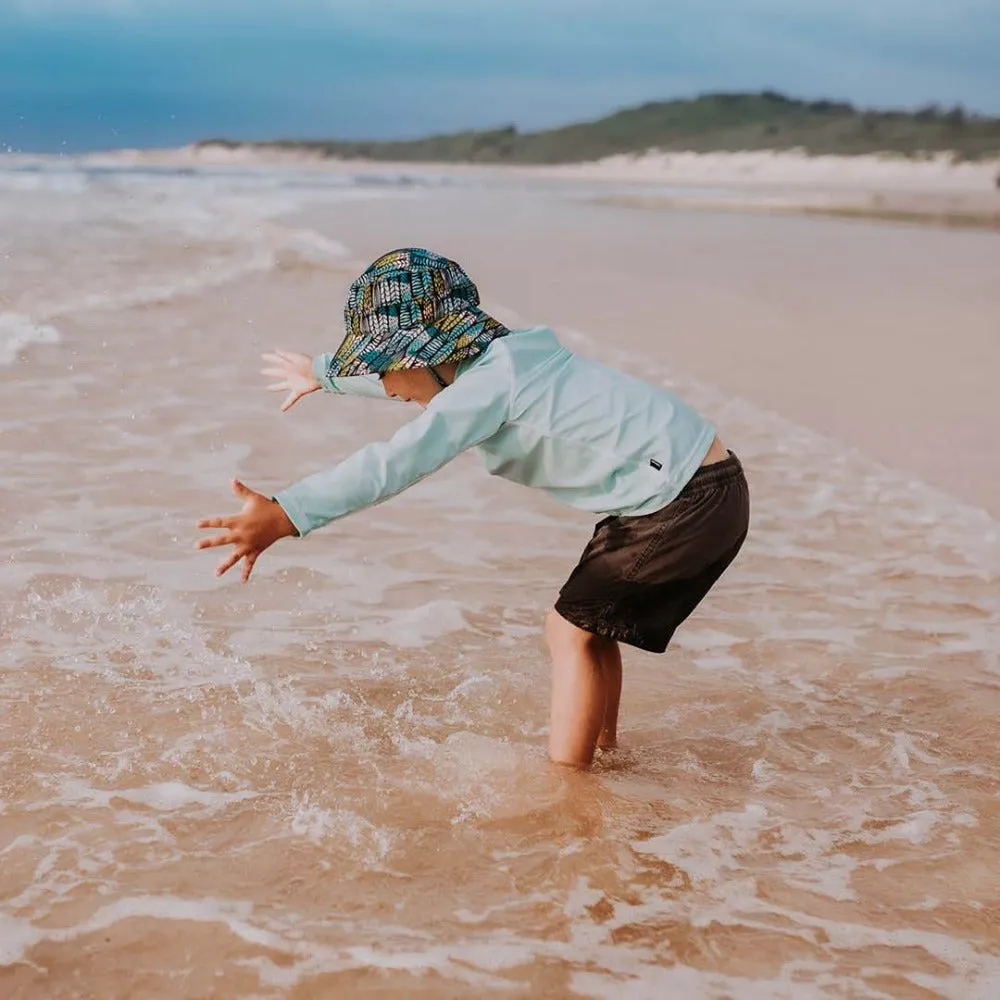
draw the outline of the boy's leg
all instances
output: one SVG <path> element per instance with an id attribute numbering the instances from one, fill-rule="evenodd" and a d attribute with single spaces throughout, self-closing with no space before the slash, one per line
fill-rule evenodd
<path id="1" fill-rule="evenodd" d="M 615 641 L 581 630 L 553 611 L 546 620 L 546 636 L 552 660 L 551 703 L 549 745 L 549 755 L 553 761 L 579 767 L 589 767 L 600 735 L 605 727 L 610 693 L 614 696 L 612 726 L 616 731 L 618 694 L 620 685 L 620 658 Z M 613 676 L 616 661 L 618 665 L 617 679 Z M 606 664 L 610 669 L 610 677 L 606 671 Z"/>
<path id="2" fill-rule="evenodd" d="M 617 642 L 610 641 L 600 657 L 605 686 L 605 695 L 606 699 L 603 723 L 598 739 L 597 746 L 602 749 L 613 749 L 617 747 L 617 726 L 622 683 L 622 664 L 620 648 Z"/>

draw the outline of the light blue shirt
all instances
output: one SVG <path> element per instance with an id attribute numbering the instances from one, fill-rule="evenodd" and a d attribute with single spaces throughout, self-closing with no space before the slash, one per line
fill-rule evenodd
<path id="1" fill-rule="evenodd" d="M 352 512 L 388 500 L 448 463 L 466 449 L 476 448 L 490 474 L 543 490 L 567 505 L 598 515 L 644 516 L 670 504 L 698 469 L 715 438 L 715 427 L 672 392 L 571 353 L 546 327 L 535 327 L 493 341 L 481 355 L 460 365 L 454 383 L 436 394 L 419 416 L 399 429 L 389 440 L 367 444 L 335 466 L 299 481 L 275 495 L 301 536 Z M 377 376 L 329 378 L 325 375 L 329 354 L 314 359 L 314 370 L 326 391 L 387 398 Z"/>

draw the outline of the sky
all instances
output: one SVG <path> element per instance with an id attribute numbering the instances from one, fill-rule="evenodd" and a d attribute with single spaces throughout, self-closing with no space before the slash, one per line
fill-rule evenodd
<path id="1" fill-rule="evenodd" d="M 1000 116 L 1000 0 L 439 0 L 0 0 L 0 149 L 46 152 L 180 145 L 203 138 L 389 138 L 513 124 L 526 131 L 597 117 L 621 107 L 705 92 L 774 89 L 795 97 L 843 99 L 865 107 L 915 107 L 932 102 Z"/>

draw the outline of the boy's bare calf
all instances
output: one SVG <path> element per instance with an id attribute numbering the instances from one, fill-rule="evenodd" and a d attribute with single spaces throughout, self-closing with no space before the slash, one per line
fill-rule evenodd
<path id="1" fill-rule="evenodd" d="M 585 768 L 591 763 L 596 747 L 610 748 L 616 746 L 618 713 L 622 678 L 621 658 L 618 642 L 580 629 L 552 610 L 546 620 L 545 634 L 552 660 L 549 754 L 554 762 Z"/>

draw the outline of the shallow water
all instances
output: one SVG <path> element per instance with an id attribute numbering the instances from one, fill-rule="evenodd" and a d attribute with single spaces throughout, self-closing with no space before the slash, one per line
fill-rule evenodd
<path id="1" fill-rule="evenodd" d="M 362 197 L 384 212 L 396 198 L 435 198 L 435 185 L 351 183 L 277 174 L 92 173 L 0 170 L 0 453 L 2 457 L 0 618 L 0 995 L 5 997 L 326 997 L 330 995 L 782 998 L 993 998 L 1000 987 L 1000 770 L 995 733 L 1000 701 L 1000 537 L 995 520 L 796 425 L 575 330 L 560 331 L 570 345 L 677 388 L 712 416 L 747 466 L 754 496 L 753 532 L 742 556 L 662 658 L 627 654 L 622 749 L 579 776 L 546 765 L 547 682 L 539 622 L 590 533 L 588 519 L 482 473 L 467 455 L 397 500 L 264 556 L 249 587 L 211 577 L 216 556 L 192 551 L 197 517 L 230 510 L 229 475 L 270 490 L 331 461 L 410 416 L 403 406 L 313 396 L 283 417 L 260 387 L 258 354 L 276 342 L 313 351 L 328 345 L 355 262 L 350 248 L 288 221 L 293 210 Z"/>

